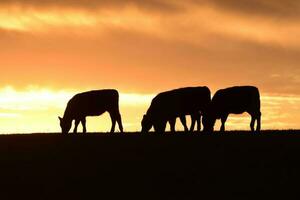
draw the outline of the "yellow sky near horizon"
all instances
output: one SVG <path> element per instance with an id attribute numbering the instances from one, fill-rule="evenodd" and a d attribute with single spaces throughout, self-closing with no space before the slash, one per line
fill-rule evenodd
<path id="1" fill-rule="evenodd" d="M 66 104 L 70 98 L 80 91 L 72 90 L 58 91 L 42 88 L 32 87 L 25 90 L 19 91 L 9 86 L 0 89 L 0 134 L 21 133 L 59 132 L 60 132 L 59 122 L 57 117 L 63 115 Z M 261 99 L 262 105 L 262 127 L 264 130 L 271 129 L 299 129 L 299 122 L 300 96 L 276 96 L 262 95 Z M 120 107 L 124 128 L 126 132 L 141 131 L 140 122 L 150 104 L 152 99 L 157 94 L 146 94 L 124 93 L 120 92 Z M 109 132 L 111 125 L 109 115 L 106 113 L 99 117 L 87 117 L 87 127 L 89 132 Z M 226 127 L 231 130 L 249 130 L 250 115 L 246 114 L 241 115 L 230 115 Z M 179 120 L 177 119 L 176 130 L 184 130 Z M 220 123 L 216 123 L 215 129 L 219 129 Z M 191 120 L 187 117 L 189 125 Z"/>
<path id="2" fill-rule="evenodd" d="M 146 111 L 153 96 L 160 92 L 180 87 L 207 85 L 213 93 L 218 89 L 238 85 L 255 85 L 261 90 L 263 105 L 263 129 L 280 129 L 299 128 L 300 64 L 300 13 L 300 3 L 292 0 L 283 1 L 277 0 L 268 1 L 264 0 L 188 0 L 184 1 L 150 0 L 114 0 L 110 1 L 102 0 L 73 0 L 65 1 L 43 0 L 2 0 L 0 6 L 0 132 L 47 132 L 58 131 L 57 114 L 62 115 L 67 100 L 76 93 L 92 89 L 117 88 L 125 99 L 121 103 L 124 122 L 127 130 L 134 131 L 139 130 L 141 116 Z M 248 116 L 232 116 L 227 123 L 230 129 L 248 129 Z M 90 130 L 109 131 L 110 119 L 104 115 L 99 123 L 97 119 L 89 119 Z M 133 105 L 129 102 L 140 102 Z"/>

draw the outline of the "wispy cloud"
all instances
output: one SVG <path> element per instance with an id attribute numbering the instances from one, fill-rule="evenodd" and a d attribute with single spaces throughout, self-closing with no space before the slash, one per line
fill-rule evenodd
<path id="1" fill-rule="evenodd" d="M 0 118 L 16 118 L 20 117 L 20 114 L 16 113 L 1 113 L 0 111 Z"/>
<path id="2" fill-rule="evenodd" d="M 54 8 L 48 5 L 55 5 L 56 1 L 47 1 L 43 3 L 39 3 L 36 1 L 29 1 L 27 5 L 22 1 L 9 1 L 9 4 L 0 5 L 0 27 L 4 29 L 23 31 L 48 31 L 50 30 L 59 31 L 59 28 L 73 28 L 76 32 L 76 27 L 80 30 L 84 28 L 89 30 L 81 33 L 98 32 L 110 28 L 114 28 L 134 31 L 135 30 L 143 32 L 167 39 L 181 40 L 194 43 L 201 43 L 208 40 L 209 35 L 219 35 L 236 39 L 245 40 L 271 45 L 275 45 L 299 47 L 300 39 L 296 36 L 300 34 L 299 21 L 294 21 L 270 18 L 263 15 L 245 15 L 234 11 L 246 10 L 256 10 L 252 7 L 260 7 L 265 11 L 269 5 L 271 11 L 274 3 L 265 3 L 261 4 L 247 3 L 249 9 L 245 6 L 237 1 L 212 1 L 214 2 L 206 1 L 188 1 L 185 3 L 179 3 L 175 1 L 169 4 L 165 1 L 143 1 L 143 5 L 136 1 L 116 1 L 112 2 L 112 7 L 108 6 L 109 3 L 105 1 L 94 1 L 90 4 L 85 1 L 68 1 L 65 3 L 57 3 L 57 7 Z M 168 13 L 163 10 L 154 13 L 140 8 L 141 6 L 153 5 L 153 7 L 163 8 L 176 7 L 181 8 L 176 12 Z M 92 5 L 96 8 L 92 11 L 79 8 L 91 7 L 88 5 Z M 106 9 L 100 9 L 103 5 Z M 72 5 L 78 5 L 73 8 Z"/>
<path id="3" fill-rule="evenodd" d="M 20 7 L 25 8 L 35 8 L 44 9 L 53 8 L 60 9 L 58 8 L 69 9 L 88 10 L 90 11 L 106 9 L 117 9 L 132 6 L 136 7 L 143 10 L 147 11 L 170 12 L 175 11 L 179 9 L 177 5 L 179 1 L 155 0 L 109 0 L 67 0 L 63 1 L 49 0 L 45 0 L 41 1 L 37 0 L 4 0 L 0 2 L 0 5 L 7 6 L 11 6 L 11 5 Z"/>
<path id="4" fill-rule="evenodd" d="M 299 14 L 300 4 L 298 1 L 290 0 L 283 1 L 279 0 L 274 0 L 270 1 L 266 0 L 225 0 L 227 1 L 219 0 L 192 0 L 190 1 L 199 5 L 208 4 L 216 8 L 224 10 L 228 12 L 234 12 L 240 15 L 257 16 L 261 16 L 269 18 L 273 18 L 277 20 L 299 20 L 300 15 Z"/>

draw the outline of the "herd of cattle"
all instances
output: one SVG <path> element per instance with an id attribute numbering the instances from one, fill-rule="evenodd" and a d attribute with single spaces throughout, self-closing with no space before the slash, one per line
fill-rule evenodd
<path id="1" fill-rule="evenodd" d="M 197 130 L 201 131 L 201 117 L 204 132 L 212 132 L 217 119 L 221 119 L 222 124 L 220 130 L 225 132 L 225 123 L 229 114 L 240 114 L 246 112 L 250 114 L 251 118 L 250 127 L 252 132 L 259 132 L 261 124 L 260 97 L 258 89 L 252 86 L 237 86 L 224 89 L 218 90 L 211 100 L 211 93 L 208 87 L 189 87 L 177 89 L 160 93 L 153 99 L 149 108 L 143 118 L 141 123 L 142 127 L 142 133 L 146 133 L 153 127 L 155 132 L 160 133 L 164 133 L 167 123 L 169 123 L 171 131 L 174 132 L 176 119 L 179 117 L 185 131 L 193 131 L 196 123 L 197 125 Z M 86 131 L 86 116 L 98 116 L 107 111 L 110 115 L 112 123 L 111 132 L 114 132 L 117 122 L 121 133 L 123 130 L 121 115 L 119 109 L 119 95 L 117 90 L 108 89 L 106 90 L 95 90 L 77 94 L 68 103 L 63 118 L 59 117 L 61 129 L 63 134 L 67 134 L 71 128 L 73 120 L 75 120 L 74 134 L 80 122 L 82 124 L 84 134 Z M 186 121 L 186 115 L 191 115 L 191 126 L 189 130 Z M 255 121 L 257 121 L 255 130 Z"/>

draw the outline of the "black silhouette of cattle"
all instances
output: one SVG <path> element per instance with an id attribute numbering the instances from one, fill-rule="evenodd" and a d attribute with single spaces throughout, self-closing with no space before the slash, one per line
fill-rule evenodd
<path id="1" fill-rule="evenodd" d="M 189 87 L 185 88 L 182 88 L 169 91 L 158 94 L 152 101 L 150 106 L 147 112 L 143 117 L 141 124 L 143 133 L 148 132 L 153 125 L 155 132 L 164 133 L 167 122 L 169 122 L 172 133 L 175 131 L 175 126 L 176 118 L 180 117 L 181 121 L 185 128 L 185 130 L 189 130 L 186 125 L 185 115 L 191 115 L 192 121 L 191 130 L 194 130 L 195 120 L 198 124 L 198 131 L 200 131 L 200 113 L 210 103 L 211 99 L 210 91 L 208 87 Z"/>
<path id="2" fill-rule="evenodd" d="M 221 131 L 225 131 L 225 123 L 229 114 L 241 114 L 245 112 L 250 113 L 251 117 L 250 127 L 253 133 L 254 129 L 255 119 L 257 122 L 256 132 L 260 132 L 261 123 L 260 100 L 260 96 L 258 88 L 251 86 L 235 86 L 237 87 L 232 87 L 224 89 L 218 90 L 213 97 L 211 102 L 208 108 L 204 114 L 203 120 L 204 130 L 206 132 L 212 132 L 216 119 L 221 119 L 222 124 L 220 130 Z"/>
<path id="3" fill-rule="evenodd" d="M 83 128 L 83 133 L 87 132 L 86 131 L 86 116 L 98 116 L 102 114 L 107 111 L 110 115 L 112 123 L 111 131 L 109 132 L 114 132 L 116 122 L 118 123 L 120 131 L 123 132 L 123 128 L 122 124 L 121 117 L 119 110 L 119 95 L 117 90 L 111 89 L 104 90 L 95 90 L 77 94 L 72 98 L 68 102 L 63 118 L 59 117 L 61 129 L 63 134 L 67 134 L 72 126 L 72 121 L 75 120 L 75 127 L 73 132 L 76 133 L 77 131 L 77 127 L 81 121 Z"/>

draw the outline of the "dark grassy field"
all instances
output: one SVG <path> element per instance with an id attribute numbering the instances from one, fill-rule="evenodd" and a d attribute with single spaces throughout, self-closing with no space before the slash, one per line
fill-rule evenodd
<path id="1" fill-rule="evenodd" d="M 124 199 L 189 199 L 237 197 L 244 199 L 267 197 L 297 195 L 300 191 L 300 131 L 265 131 L 258 135 L 254 135 L 249 132 L 227 132 L 223 134 L 216 132 L 210 135 L 183 133 L 159 135 L 142 135 L 138 133 L 118 134 L 98 134 L 94 133 L 62 136 L 64 135 L 58 134 L 6 135 L 0 136 L 0 196 L 4 199 L 11 199 L 17 196 L 27 199 L 32 196 L 41 199 L 102 199 Z"/>

